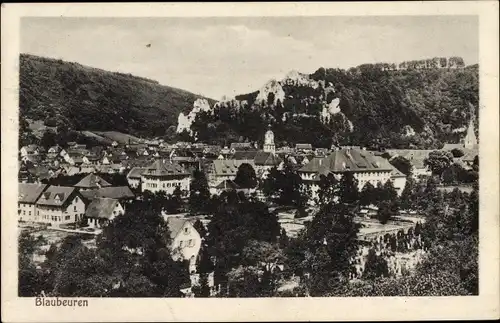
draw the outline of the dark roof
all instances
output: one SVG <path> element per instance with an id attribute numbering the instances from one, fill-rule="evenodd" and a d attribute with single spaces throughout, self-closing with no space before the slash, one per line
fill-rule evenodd
<path id="1" fill-rule="evenodd" d="M 141 174 L 144 172 L 145 168 L 143 167 L 133 167 L 128 174 L 127 177 L 132 178 L 140 179 L 141 178 Z"/>
<path id="2" fill-rule="evenodd" d="M 102 187 L 111 186 L 111 184 L 103 179 L 99 176 L 92 173 L 85 177 L 75 185 L 75 187 L 84 188 L 98 188 Z"/>
<path id="3" fill-rule="evenodd" d="M 174 239 L 178 234 L 186 222 L 190 222 L 188 220 L 181 218 L 172 217 L 168 217 L 166 221 L 169 229 L 171 238 Z"/>
<path id="4" fill-rule="evenodd" d="M 321 175 L 326 175 L 329 173 L 334 173 L 350 171 L 392 171 L 391 167 L 377 159 L 374 155 L 367 151 L 355 149 L 343 149 L 332 152 L 328 157 L 316 157 L 314 158 L 300 169 L 301 172 L 317 173 Z"/>
<path id="5" fill-rule="evenodd" d="M 175 162 L 156 160 L 154 163 L 144 169 L 142 175 L 149 176 L 164 176 L 183 175 L 187 176 L 190 175 L 182 166 Z"/>
<path id="6" fill-rule="evenodd" d="M 256 165 L 273 166 L 278 166 L 282 161 L 282 159 L 277 155 L 271 152 L 268 152 L 260 151 L 255 155 L 254 162 Z"/>
<path id="7" fill-rule="evenodd" d="M 296 144 L 296 147 L 294 148 L 299 149 L 312 149 L 312 145 L 307 143 L 305 144 Z"/>
<path id="8" fill-rule="evenodd" d="M 415 168 L 420 169 L 425 168 L 424 161 L 429 155 L 433 150 L 411 150 L 399 149 L 396 149 L 392 150 L 386 150 L 387 153 L 391 155 L 391 158 L 398 156 L 404 157 L 405 158 L 410 161 L 410 162 Z"/>
<path id="9" fill-rule="evenodd" d="M 246 163 L 254 167 L 255 165 L 253 161 L 254 160 L 236 160 L 232 159 L 222 160 L 217 159 L 212 161 L 213 162 L 214 170 L 215 174 L 221 176 L 227 176 L 232 175 L 230 176 L 236 175 L 237 172 L 240 165 Z"/>
<path id="10" fill-rule="evenodd" d="M 250 143 L 231 143 L 230 146 L 230 148 L 238 149 L 239 148 L 251 148 L 252 146 L 252 144 Z"/>
<path id="11" fill-rule="evenodd" d="M 94 198 L 88 206 L 85 213 L 85 216 L 91 218 L 110 219 L 113 215 L 113 211 L 118 204 L 119 204 L 118 200 L 111 198 Z"/>
<path id="12" fill-rule="evenodd" d="M 18 186 L 18 202 L 25 203 L 35 203 L 42 193 L 47 187 L 47 185 L 46 184 L 24 183 L 19 183 Z"/>
<path id="13" fill-rule="evenodd" d="M 231 157 L 231 159 L 242 160 L 254 160 L 256 155 L 260 152 L 257 150 L 245 150 L 243 151 L 236 151 Z"/>
<path id="14" fill-rule="evenodd" d="M 227 189 L 235 190 L 239 188 L 239 187 L 234 181 L 230 180 L 225 180 L 218 185 L 214 188 L 222 190 Z"/>
<path id="15" fill-rule="evenodd" d="M 69 201 L 69 197 L 72 196 L 75 191 L 75 187 L 55 186 L 49 186 L 41 195 L 39 199 L 37 200 L 36 204 L 38 205 L 59 206 L 63 206 Z"/>
<path id="16" fill-rule="evenodd" d="M 102 198 L 125 199 L 130 199 L 135 197 L 135 196 L 128 186 L 116 186 L 112 187 L 104 187 L 99 189 L 95 189 L 86 191 L 81 191 L 80 194 L 88 200 L 92 200 L 96 198 Z"/>

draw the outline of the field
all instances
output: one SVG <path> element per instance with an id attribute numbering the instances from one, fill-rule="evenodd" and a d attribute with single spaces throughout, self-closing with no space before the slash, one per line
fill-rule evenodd
<path id="1" fill-rule="evenodd" d="M 115 131 L 106 131 L 102 132 L 94 131 L 93 134 L 103 137 L 112 141 L 115 141 L 123 145 L 131 143 L 137 143 L 142 142 L 140 141 L 142 140 L 137 137 L 127 134 Z"/>
<path id="2" fill-rule="evenodd" d="M 110 139 L 96 134 L 90 131 L 81 131 L 80 133 L 85 136 L 90 138 L 94 138 L 96 140 L 100 143 L 105 145 L 109 145 L 114 141 Z"/>

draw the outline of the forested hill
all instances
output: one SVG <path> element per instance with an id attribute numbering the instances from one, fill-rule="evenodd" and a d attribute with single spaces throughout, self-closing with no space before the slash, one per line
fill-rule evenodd
<path id="1" fill-rule="evenodd" d="M 22 119 L 44 120 L 47 126 L 65 125 L 72 129 L 79 130 L 111 130 L 143 136 L 157 136 L 164 135 L 169 132 L 174 136 L 178 113 L 184 111 L 189 111 L 192 107 L 195 100 L 202 97 L 186 91 L 162 85 L 155 81 L 126 74 L 110 72 L 94 68 L 83 66 L 79 64 L 25 54 L 20 54 L 20 115 Z"/>
<path id="2" fill-rule="evenodd" d="M 332 142 L 341 145 L 360 145 L 372 148 L 440 148 L 445 142 L 458 143 L 464 135 L 471 116 L 475 119 L 476 133 L 478 128 L 478 104 L 479 98 L 478 65 L 465 66 L 460 58 L 438 58 L 427 60 L 406 62 L 402 64 L 366 64 L 347 70 L 321 68 L 311 75 L 291 71 L 284 79 L 271 81 L 255 92 L 237 96 L 233 99 L 217 103 L 214 107 L 198 112 L 187 132 L 182 131 L 183 135 L 195 137 L 200 141 L 224 143 L 240 140 L 257 141 L 261 142 L 270 123 L 278 145 L 302 143 L 308 142 L 317 147 L 330 147 Z"/>

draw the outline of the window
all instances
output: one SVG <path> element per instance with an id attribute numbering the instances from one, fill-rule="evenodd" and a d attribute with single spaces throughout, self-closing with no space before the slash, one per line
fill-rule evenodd
<path id="1" fill-rule="evenodd" d="M 195 239 L 190 239 L 189 242 L 189 247 L 193 247 L 195 245 L 194 240 Z"/>
<path id="2" fill-rule="evenodd" d="M 78 211 L 77 210 L 76 204 L 74 207 L 74 212 Z"/>
<path id="3" fill-rule="evenodd" d="M 65 220 L 70 220 L 70 216 L 68 214 L 66 217 L 65 215 Z"/>
<path id="4" fill-rule="evenodd" d="M 181 248 L 183 248 L 184 244 L 184 241 L 180 241 L 179 246 Z"/>
<path id="5" fill-rule="evenodd" d="M 29 211 L 29 216 L 31 216 L 31 211 Z"/>
<path id="6" fill-rule="evenodd" d="M 23 211 L 23 215 L 26 215 L 26 211 L 24 209 Z"/>
<path id="7" fill-rule="evenodd" d="M 184 230 L 184 234 L 188 234 L 189 232 L 189 227 L 185 227 Z"/>

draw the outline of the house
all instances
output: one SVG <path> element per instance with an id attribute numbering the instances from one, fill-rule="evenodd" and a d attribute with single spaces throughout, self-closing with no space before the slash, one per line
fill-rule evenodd
<path id="1" fill-rule="evenodd" d="M 57 145 L 49 148 L 47 152 L 47 157 L 54 158 L 60 155 L 63 149 L 58 145 Z"/>
<path id="2" fill-rule="evenodd" d="M 226 180 L 235 180 L 236 176 L 239 166 L 246 163 L 250 165 L 255 169 L 255 165 L 253 160 L 243 160 L 227 159 L 221 160 L 217 159 L 212 161 L 211 166 L 209 166 L 208 171 L 207 178 L 210 186 L 214 187 Z"/>
<path id="3" fill-rule="evenodd" d="M 223 192 L 228 191 L 235 191 L 239 189 L 239 186 L 232 180 L 226 179 L 214 187 L 210 189 L 210 193 L 213 194 L 219 195 Z"/>
<path id="4" fill-rule="evenodd" d="M 298 143 L 297 145 L 296 143 L 295 149 L 297 152 L 310 153 L 314 150 L 313 149 L 312 145 L 307 143 L 305 144 Z"/>
<path id="5" fill-rule="evenodd" d="M 82 157 L 82 159 L 83 163 L 87 165 L 97 165 L 100 163 L 100 159 L 102 159 L 97 155 L 92 153 L 90 154 Z"/>
<path id="6" fill-rule="evenodd" d="M 66 162 L 71 165 L 75 165 L 77 166 L 82 164 L 83 162 L 83 157 L 84 155 L 82 153 L 70 150 L 63 156 L 63 157 L 65 161 Z"/>
<path id="7" fill-rule="evenodd" d="M 91 173 L 85 177 L 76 184 L 74 186 L 80 190 L 80 191 L 87 190 L 99 189 L 99 188 L 112 186 L 111 184 L 103 179 L 99 176 L 93 173 Z"/>
<path id="8" fill-rule="evenodd" d="M 74 187 L 56 186 L 49 186 L 40 196 L 36 203 L 36 218 L 40 220 L 36 222 L 48 223 L 54 226 L 58 226 L 61 224 L 78 222 L 83 218 L 85 211 L 85 205 L 80 194 L 78 192 Z"/>
<path id="9" fill-rule="evenodd" d="M 389 167 L 393 170 L 391 170 L 391 175 L 390 179 L 392 182 L 395 189 L 399 197 L 401 195 L 404 189 L 406 184 L 407 176 L 400 171 L 395 167 L 386 159 L 382 157 L 376 156 L 375 157 L 380 163 L 382 165 L 385 167 Z"/>
<path id="10" fill-rule="evenodd" d="M 110 198 L 115 199 L 121 202 L 131 200 L 135 198 L 135 196 L 128 186 L 107 186 L 109 187 L 104 187 L 81 191 L 80 193 L 85 200 L 86 203 L 93 201 L 96 198 Z"/>
<path id="11" fill-rule="evenodd" d="M 244 143 L 236 142 L 238 143 L 231 143 L 230 145 L 230 149 L 234 149 L 236 151 L 240 150 L 251 149 L 253 148 L 251 143 L 246 142 Z"/>
<path id="12" fill-rule="evenodd" d="M 22 157 L 21 156 L 21 161 L 26 164 L 30 164 L 34 166 L 39 166 L 42 160 L 41 156 L 37 154 L 32 154 L 34 155 L 26 155 Z"/>
<path id="13" fill-rule="evenodd" d="M 349 148 L 336 150 L 326 157 L 316 157 L 298 170 L 304 185 L 310 185 L 313 202 L 317 196 L 318 186 L 321 175 L 333 174 L 339 180 L 345 172 L 352 172 L 358 183 L 358 189 L 361 190 L 366 183 L 370 183 L 375 187 L 379 182 L 383 184 L 391 179 L 391 174 L 393 170 L 389 163 L 384 163 L 370 152 L 363 150 Z"/>
<path id="14" fill-rule="evenodd" d="M 166 192 L 168 194 L 172 194 L 177 186 L 179 186 L 181 190 L 189 191 L 190 183 L 190 173 L 183 168 L 180 164 L 172 161 L 156 160 L 154 163 L 146 167 L 141 175 L 141 188 L 142 192 L 148 190 L 154 193 L 162 191 Z"/>
<path id="15" fill-rule="evenodd" d="M 117 147 L 119 145 L 117 141 L 113 141 L 111 144 L 112 147 Z"/>
<path id="16" fill-rule="evenodd" d="M 146 170 L 145 169 L 144 167 L 133 167 L 129 172 L 127 175 L 127 180 L 130 187 L 134 188 L 138 188 L 141 182 L 142 173 Z"/>
<path id="17" fill-rule="evenodd" d="M 39 146 L 34 144 L 29 144 L 31 145 L 23 146 L 20 150 L 21 157 L 23 157 L 33 155 L 39 155 L 41 151 Z"/>
<path id="18" fill-rule="evenodd" d="M 279 167 L 283 160 L 276 154 L 272 152 L 259 151 L 255 156 L 254 161 L 256 172 L 261 174 L 260 178 L 265 178 L 270 169 L 274 167 Z"/>
<path id="19" fill-rule="evenodd" d="M 189 260 L 189 273 L 196 273 L 196 262 L 201 246 L 201 237 L 190 221 L 182 218 L 172 217 L 167 216 L 166 220 L 170 233 L 172 257 L 175 261 Z"/>
<path id="20" fill-rule="evenodd" d="M 432 173 L 428 166 L 425 165 L 425 159 L 427 159 L 429 155 L 433 150 L 418 150 L 393 149 L 385 151 L 391 156 L 390 160 L 399 156 L 403 157 L 408 160 L 412 166 L 412 175 L 414 179 L 420 179 L 428 177 L 432 175 Z"/>
<path id="21" fill-rule="evenodd" d="M 88 226 L 96 228 L 101 228 L 106 225 L 119 215 L 124 214 L 125 210 L 118 200 L 111 198 L 95 198 L 88 206 L 85 212 L 85 218 Z"/>
<path id="22" fill-rule="evenodd" d="M 36 213 L 36 202 L 42 193 L 44 192 L 48 185 L 44 184 L 26 183 L 18 183 L 18 210 L 19 220 L 22 221 L 39 222 Z"/>

